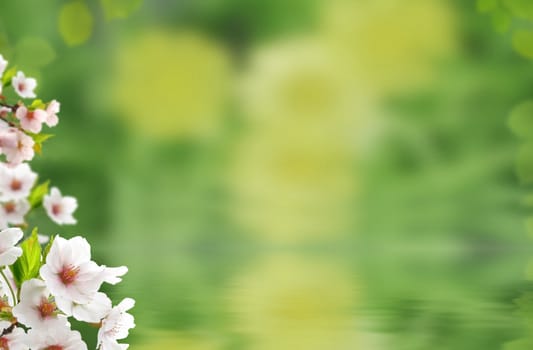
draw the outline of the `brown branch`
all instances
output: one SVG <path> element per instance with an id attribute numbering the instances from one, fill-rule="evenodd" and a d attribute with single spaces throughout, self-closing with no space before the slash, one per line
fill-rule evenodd
<path id="1" fill-rule="evenodd" d="M 10 105 L 3 102 L 0 102 L 0 106 L 7 107 L 11 109 L 14 114 L 19 107 L 19 105 L 18 104 L 14 105 Z M 10 121 L 5 117 L 1 115 L 0 114 L 0 119 L 6 122 L 12 127 L 18 127 L 17 124 L 14 123 Z"/>
<path id="2" fill-rule="evenodd" d="M 14 322 L 16 323 L 11 324 L 8 328 L 4 329 L 1 335 L 0 336 L 1 337 L 8 334 L 13 333 L 11 332 L 15 329 L 14 328 L 20 325 L 18 322 Z"/>

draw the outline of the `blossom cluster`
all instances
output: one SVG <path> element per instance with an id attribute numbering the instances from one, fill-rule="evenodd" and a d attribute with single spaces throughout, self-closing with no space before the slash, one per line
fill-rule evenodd
<path id="1" fill-rule="evenodd" d="M 13 68 L 7 69 L 8 62 L 0 55 L 0 230 L 0 349 L 23 350 L 33 349 L 80 350 L 88 349 L 79 332 L 72 329 L 70 318 L 99 327 L 97 348 L 101 350 L 128 349 L 128 344 L 119 344 L 118 341 L 127 337 L 130 329 L 135 326 L 133 316 L 127 312 L 134 306 L 134 300 L 128 297 L 114 307 L 109 297 L 99 290 L 104 283 L 116 285 L 129 270 L 124 266 L 111 268 L 92 261 L 90 245 L 85 238 L 78 236 L 69 239 L 59 236 L 40 236 L 35 227 L 25 239 L 23 230 L 29 227 L 26 217 L 29 212 L 42 206 L 50 218 L 59 225 L 76 224 L 73 214 L 77 207 L 77 200 L 70 196 L 63 196 L 57 187 L 49 188 L 49 181 L 39 183 L 38 176 L 27 163 L 42 149 L 42 143 L 53 135 L 41 133 L 43 126 L 53 127 L 57 125 L 60 103 L 56 100 L 46 103 L 35 97 L 36 80 Z M 13 104 L 8 103 L 5 89 L 11 86 L 13 95 L 23 99 Z M 24 103 L 25 99 L 34 99 L 29 103 Z"/>
<path id="2" fill-rule="evenodd" d="M 37 184 L 37 175 L 26 162 L 32 160 L 36 153 L 41 151 L 42 143 L 53 135 L 41 133 L 44 124 L 50 127 L 56 126 L 59 120 L 57 115 L 60 110 L 60 103 L 56 100 L 46 103 L 39 99 L 35 99 L 32 103 L 26 105 L 23 101 L 19 101 L 15 104 L 8 104 L 3 93 L 4 88 L 11 85 L 15 94 L 24 99 L 35 98 L 35 90 L 37 83 L 34 78 L 26 77 L 24 73 L 14 69 L 6 70 L 8 62 L 0 54 L 0 155 L 4 156 L 4 161 L 0 161 L 0 229 L 4 229 L 11 225 L 24 225 L 26 216 L 29 212 L 42 204 L 50 218 L 58 224 L 76 224 L 73 214 L 77 207 L 77 202 L 75 198 L 67 196 L 63 197 L 58 189 L 54 187 L 48 193 L 48 182 Z"/>

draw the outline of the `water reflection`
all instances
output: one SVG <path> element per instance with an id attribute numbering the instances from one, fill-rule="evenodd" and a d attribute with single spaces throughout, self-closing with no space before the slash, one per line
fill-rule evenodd
<path id="1" fill-rule="evenodd" d="M 229 310 L 235 319 L 235 333 L 244 337 L 247 344 L 246 348 L 268 350 L 281 349 L 315 349 L 342 348 L 355 334 L 353 315 L 351 311 L 357 302 L 357 287 L 344 266 L 333 261 L 319 257 L 306 257 L 287 254 L 282 255 L 274 254 L 264 258 L 244 271 L 230 282 L 229 299 Z"/>
<path id="2" fill-rule="evenodd" d="M 135 346 L 135 349 L 140 350 L 165 349 L 177 349 L 200 350 L 213 350 L 222 349 L 220 343 L 206 335 L 191 334 L 176 332 L 153 330 L 146 330 L 144 333 L 143 339 L 139 344 Z"/>
<path id="3" fill-rule="evenodd" d="M 358 258 L 342 252 L 315 252 L 292 250 L 275 251 L 263 250 L 238 259 L 221 252 L 207 255 L 200 252 L 176 255 L 170 250 L 160 250 L 154 266 L 162 267 L 164 262 L 173 268 L 165 273 L 168 278 L 154 277 L 143 273 L 143 283 L 125 283 L 124 287 L 142 301 L 137 308 L 138 327 L 132 339 L 132 349 L 219 349 L 223 350 L 346 349 L 354 350 L 421 349 L 528 349 L 533 340 L 528 334 L 531 330 L 531 312 L 533 297 L 530 284 L 522 278 L 523 265 L 528 259 L 528 252 L 486 253 L 463 250 L 450 254 L 434 248 L 432 253 L 415 257 L 412 253 L 372 252 L 357 251 Z M 139 247 L 129 258 L 133 261 L 143 248 Z M 141 276 L 133 270 L 130 278 Z"/>

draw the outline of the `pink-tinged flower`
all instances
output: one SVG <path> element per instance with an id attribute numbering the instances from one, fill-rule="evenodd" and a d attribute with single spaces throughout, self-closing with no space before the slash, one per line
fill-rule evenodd
<path id="1" fill-rule="evenodd" d="M 24 163 L 13 167 L 0 163 L 0 200 L 4 201 L 19 200 L 24 199 L 28 197 L 37 178 L 37 174 L 33 172 L 28 164 Z"/>
<path id="2" fill-rule="evenodd" d="M 28 350 L 29 348 L 27 344 L 27 335 L 22 328 L 16 327 L 11 332 L 0 337 L 0 349 L 15 350 Z"/>
<path id="3" fill-rule="evenodd" d="M 20 97 L 25 98 L 35 98 L 36 96 L 34 90 L 38 84 L 34 78 L 26 78 L 24 72 L 18 71 L 16 75 L 12 78 L 11 82 L 13 87 L 15 91 Z"/>
<path id="4" fill-rule="evenodd" d="M 65 196 L 63 197 L 57 187 L 52 187 L 49 194 L 45 195 L 43 199 L 43 205 L 49 217 L 59 225 L 72 225 L 76 223 L 76 219 L 72 215 L 78 206 L 78 202 L 75 197 Z"/>
<path id="5" fill-rule="evenodd" d="M 18 130 L 15 128 L 10 127 L 7 123 L 2 120 L 0 120 L 0 149 L 4 154 L 3 150 L 7 148 L 16 148 L 17 146 L 18 137 L 17 134 Z"/>
<path id="6" fill-rule="evenodd" d="M 97 348 L 100 350 L 113 350 L 128 349 L 128 344 L 120 344 L 116 341 L 128 337 L 129 329 L 135 328 L 134 317 L 130 314 L 126 312 L 135 306 L 135 300 L 130 298 L 126 298 L 111 310 L 109 314 L 103 319 L 98 334 L 98 343 Z"/>
<path id="7" fill-rule="evenodd" d="M 59 313 L 59 311 L 53 296 L 50 293 L 44 281 L 37 279 L 32 279 L 23 283 L 20 295 L 20 302 L 14 307 L 12 311 L 17 320 L 27 327 L 36 328 L 42 328 L 53 327 L 58 324 L 64 326 L 68 325 L 67 317 Z"/>
<path id="8" fill-rule="evenodd" d="M 60 111 L 60 103 L 56 100 L 52 100 L 48 105 L 46 110 L 47 114 L 47 118 L 45 122 L 49 127 L 53 127 L 57 125 L 59 120 L 57 115 Z"/>
<path id="9" fill-rule="evenodd" d="M 20 120 L 20 124 L 23 129 L 30 132 L 35 133 L 39 133 L 42 129 L 42 124 L 46 121 L 48 117 L 48 113 L 44 110 L 40 109 L 36 109 L 32 111 L 27 109 L 29 108 L 24 106 L 20 106 L 16 111 L 15 116 Z"/>
<path id="10" fill-rule="evenodd" d="M 4 59 L 4 58 L 0 53 L 0 77 L 2 76 L 8 64 L 8 61 Z"/>
<path id="11" fill-rule="evenodd" d="M 55 297 L 69 300 L 79 304 L 86 304 L 91 302 L 94 298 L 104 280 L 104 267 L 99 266 L 91 260 L 90 245 L 84 238 L 78 236 L 67 240 L 57 235 L 46 259 L 46 263 L 40 268 L 40 274 L 54 298 Z"/>
<path id="12" fill-rule="evenodd" d="M 87 346 L 83 341 L 79 332 L 71 330 L 68 326 L 56 326 L 43 329 L 32 329 L 28 332 L 27 339 L 27 344 L 31 350 L 87 350 Z"/>
<path id="13" fill-rule="evenodd" d="M 20 240 L 23 236 L 23 231 L 19 228 L 8 228 L 0 231 L 0 266 L 5 266 L 13 264 L 22 254 L 22 249 L 15 246 Z"/>
<path id="14" fill-rule="evenodd" d="M 72 316 L 79 321 L 91 323 L 99 323 L 110 311 L 112 307 L 111 300 L 103 292 L 98 292 L 93 296 L 92 300 L 85 304 L 79 304 L 72 301 L 58 296 L 55 300 L 59 309 L 68 316 Z"/>
<path id="15" fill-rule="evenodd" d="M 25 222 L 24 218 L 29 211 L 31 207 L 29 203 L 26 199 L 21 199 L 23 200 L 5 202 L 0 204 L 0 216 L 3 216 L 7 222 L 7 223 L 15 225 L 20 225 Z"/>
<path id="16" fill-rule="evenodd" d="M 35 143 L 34 140 L 23 132 L 15 129 L 14 132 L 16 136 L 16 143 L 14 147 L 2 147 L 2 151 L 6 156 L 6 161 L 12 165 L 17 165 L 25 161 L 29 161 L 33 158 L 35 153 L 33 148 Z"/>
<path id="17" fill-rule="evenodd" d="M 12 112 L 11 108 L 4 106 L 0 106 L 0 117 L 5 118 Z M 5 125 L 7 128 L 8 124 L 4 121 L 2 121 L 2 125 Z"/>

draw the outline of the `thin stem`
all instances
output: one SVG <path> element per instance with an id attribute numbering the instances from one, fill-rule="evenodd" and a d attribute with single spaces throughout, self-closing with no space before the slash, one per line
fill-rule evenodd
<path id="1" fill-rule="evenodd" d="M 11 294 L 13 298 L 13 304 L 16 305 L 17 303 L 17 299 L 15 295 L 14 291 L 9 280 L 5 274 L 2 268 L 0 271 L 0 274 L 3 278 L 7 284 L 11 293 Z"/>

